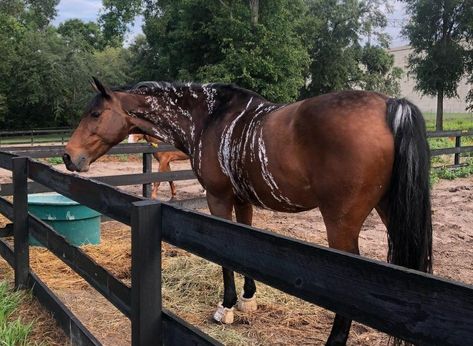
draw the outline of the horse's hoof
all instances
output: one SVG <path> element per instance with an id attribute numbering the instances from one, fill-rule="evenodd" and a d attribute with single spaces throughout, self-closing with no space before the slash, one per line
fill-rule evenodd
<path id="1" fill-rule="evenodd" d="M 243 294 L 239 297 L 239 299 L 237 303 L 237 309 L 243 312 L 253 312 L 257 310 L 257 306 L 256 297 L 254 294 L 252 298 L 245 298 L 244 299 Z"/>
<path id="2" fill-rule="evenodd" d="M 221 304 L 223 303 L 219 303 L 216 311 L 213 316 L 214 320 L 221 323 L 226 324 L 232 324 L 234 320 L 234 308 L 226 308 Z"/>

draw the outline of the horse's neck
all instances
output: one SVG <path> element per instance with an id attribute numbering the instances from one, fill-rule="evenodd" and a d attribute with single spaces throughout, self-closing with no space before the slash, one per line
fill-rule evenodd
<path id="1" fill-rule="evenodd" d="M 195 112 L 198 95 L 194 98 L 194 91 L 187 91 L 180 87 L 176 87 L 168 83 L 163 83 L 150 92 L 149 90 L 137 90 L 132 93 L 137 95 L 142 101 L 139 107 L 128 112 L 133 115 L 150 122 L 154 125 L 147 134 L 152 137 L 156 137 L 165 142 L 173 145 L 188 154 L 192 154 L 195 148 L 196 136 L 200 128 L 201 121 L 198 112 Z"/>
<path id="2" fill-rule="evenodd" d="M 212 84 L 204 84 L 200 85 L 191 83 L 175 85 L 168 83 L 156 83 L 152 90 L 137 90 L 132 93 L 143 95 L 146 111 L 140 117 L 152 122 L 155 126 L 151 135 L 159 138 L 168 143 L 173 144 L 178 148 L 192 156 L 198 148 L 198 143 L 205 124 L 218 113 L 225 112 L 239 112 L 240 106 L 248 108 L 248 100 L 257 99 L 263 102 L 267 102 L 253 95 L 248 95 L 241 89 L 230 87 L 226 88 Z"/>

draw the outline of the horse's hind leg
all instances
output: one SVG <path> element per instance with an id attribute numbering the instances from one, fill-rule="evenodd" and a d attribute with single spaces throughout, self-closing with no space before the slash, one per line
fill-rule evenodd
<path id="1" fill-rule="evenodd" d="M 257 309 L 256 297 L 254 296 L 256 291 L 256 286 L 254 281 L 251 277 L 244 276 L 244 281 L 243 294 L 239 298 L 237 308 L 241 311 L 245 312 L 249 312 L 256 311 Z M 253 210 L 251 204 L 247 203 L 237 202 L 235 204 L 235 210 L 236 218 L 237 222 L 252 226 L 252 220 Z"/>
<path id="2" fill-rule="evenodd" d="M 333 211 L 321 208 L 322 213 L 326 227 L 329 247 L 359 255 L 358 238 L 361 227 L 370 210 L 354 210 L 341 216 L 340 210 Z M 339 314 L 336 314 L 330 335 L 326 344 L 331 346 L 338 345 L 345 345 L 349 336 L 352 320 L 345 317 Z"/>

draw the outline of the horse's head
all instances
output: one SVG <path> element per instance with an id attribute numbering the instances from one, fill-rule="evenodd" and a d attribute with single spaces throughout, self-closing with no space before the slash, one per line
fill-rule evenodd
<path id="1" fill-rule="evenodd" d="M 133 125 L 127 113 L 124 109 L 122 103 L 125 101 L 117 94 L 121 93 L 115 93 L 96 79 L 94 77 L 92 85 L 98 93 L 89 103 L 83 116 L 78 126 L 73 133 L 65 148 L 65 152 L 63 156 L 63 160 L 68 170 L 72 171 L 83 172 L 88 171 L 89 165 L 108 151 L 113 146 L 125 139 Z"/>

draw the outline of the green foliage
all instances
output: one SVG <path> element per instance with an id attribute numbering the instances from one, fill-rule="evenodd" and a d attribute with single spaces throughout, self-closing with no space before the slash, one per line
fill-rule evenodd
<path id="1" fill-rule="evenodd" d="M 473 13 L 471 0 L 441 0 L 437 1 L 415 0 L 405 0 L 411 19 L 404 29 L 404 34 L 408 37 L 414 52 L 409 57 L 409 67 L 416 80 L 416 89 L 426 95 L 437 96 L 438 100 L 437 119 L 437 130 L 442 130 L 443 112 L 443 97 L 456 97 L 458 84 L 468 70 L 473 71 L 468 62 L 473 51 L 466 42 L 473 39 Z"/>
<path id="2" fill-rule="evenodd" d="M 473 113 L 444 113 L 444 130 L 473 130 Z M 423 114 L 426 121 L 427 130 L 431 131 L 435 130 L 435 120 L 436 116 L 435 113 L 425 112 Z"/>
<path id="3" fill-rule="evenodd" d="M 104 39 L 110 46 L 121 47 L 123 42 L 124 36 L 127 31 L 127 27 L 141 11 L 142 4 L 142 0 L 102 0 L 103 8 L 99 21 L 100 25 L 102 26 Z"/>
<path id="4" fill-rule="evenodd" d="M 47 162 L 52 165 L 56 165 L 63 164 L 63 161 L 61 157 L 51 157 L 46 159 Z"/>
<path id="5" fill-rule="evenodd" d="M 253 23 L 249 3 L 243 0 L 231 1 L 180 0 L 178 1 L 148 1 L 146 10 L 144 31 L 148 41 L 150 58 L 150 76 L 155 79 L 193 80 L 203 82 L 214 81 L 231 82 L 256 91 L 273 101 L 286 102 L 297 98 L 299 90 L 304 83 L 303 74 L 308 64 L 308 55 L 301 39 L 297 33 L 305 10 L 303 0 L 260 1 L 258 19 L 257 23 Z"/>
<path id="6" fill-rule="evenodd" d="M 308 29 L 304 31 L 312 59 L 307 77 L 308 83 L 303 93 L 305 96 L 322 94 L 333 91 L 348 89 L 364 89 L 378 91 L 397 96 L 399 92 L 399 81 L 402 71 L 398 68 L 393 68 L 394 59 L 385 49 L 388 43 L 388 39 L 385 34 L 378 34 L 386 25 L 386 17 L 381 11 L 381 6 L 387 6 L 387 2 L 380 0 L 305 0 L 309 8 L 309 15 L 306 25 Z M 374 46 L 368 42 L 364 47 L 360 45 L 361 38 L 366 36 L 371 40 L 372 35 L 378 42 L 378 46 Z"/>
<path id="7" fill-rule="evenodd" d="M 0 4 L 5 11 L 0 13 L 0 96 L 0 126 L 4 129 L 26 129 L 38 127 L 47 127 L 70 126 L 78 119 L 87 101 L 93 95 L 89 80 L 92 75 L 103 77 L 108 83 L 120 85 L 130 83 L 130 73 L 131 69 L 129 53 L 125 48 L 104 48 L 105 44 L 99 26 L 93 22 L 85 23 L 79 20 L 70 20 L 61 24 L 58 29 L 50 26 L 39 29 L 32 13 L 41 14 L 56 13 L 45 5 L 56 3 L 52 1 L 35 1 L 34 6 L 23 0 L 11 0 Z"/>
<path id="8" fill-rule="evenodd" d="M 18 292 L 12 292 L 10 291 L 6 282 L 0 282 L 0 344 L 7 346 L 24 346 L 29 345 L 28 340 L 28 336 L 30 335 L 32 328 L 32 323 L 26 324 L 23 323 L 20 318 L 12 321 L 11 316 L 17 309 L 23 297 L 22 293 Z"/>
<path id="9" fill-rule="evenodd" d="M 70 19 L 60 24 L 58 28 L 58 33 L 62 35 L 65 39 L 66 44 L 71 45 L 78 46 L 88 50 L 101 49 L 105 48 L 105 41 L 102 33 L 98 24 L 91 22 L 85 23 L 79 19 Z"/>
<path id="10" fill-rule="evenodd" d="M 109 85 L 123 85 L 129 83 L 132 66 L 130 66 L 128 62 L 131 57 L 127 49 L 120 48 L 109 47 L 101 51 L 96 51 L 94 54 L 94 64 L 97 68 L 96 77 L 103 80 L 106 80 Z"/>
<path id="11" fill-rule="evenodd" d="M 400 86 L 399 82 L 403 73 L 402 69 L 398 67 L 394 67 L 394 57 L 381 47 L 375 47 L 367 45 L 363 49 L 361 58 L 362 70 L 362 74 L 358 84 L 362 89 L 367 90 L 381 92 L 391 96 L 399 96 L 400 92 Z"/>
<path id="12" fill-rule="evenodd" d="M 458 168 L 448 168 L 444 167 L 436 168 L 431 169 L 430 177 L 431 181 L 431 184 L 434 184 L 440 180 L 440 179 L 453 180 L 457 178 L 469 177 L 473 175 L 473 159 L 467 159 L 465 162 L 466 166 Z"/>

